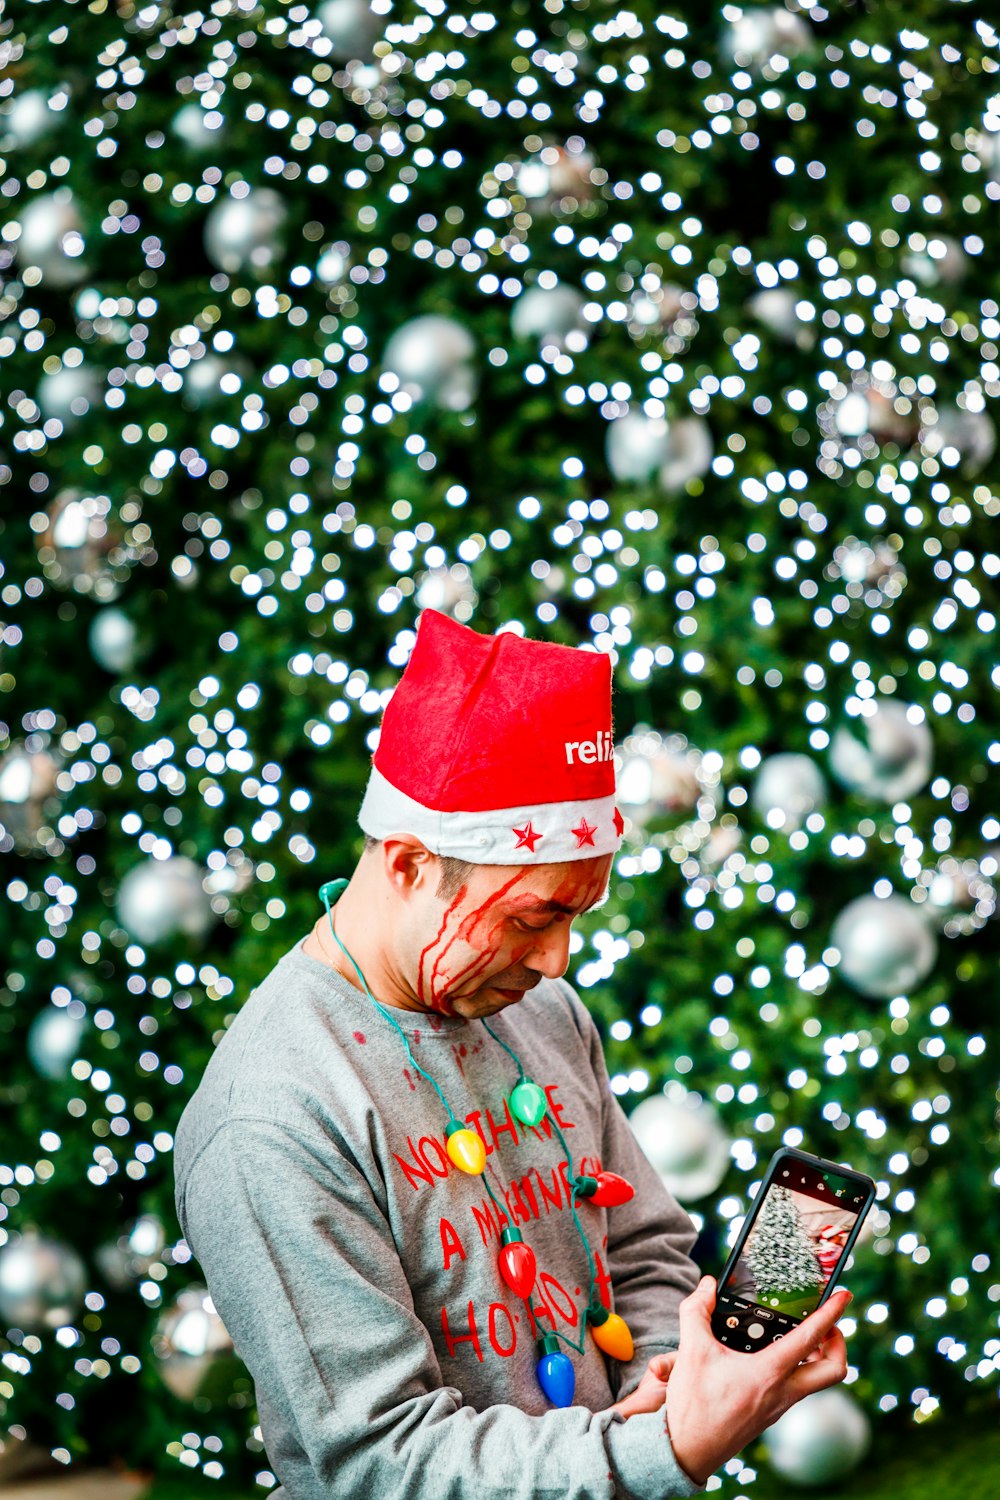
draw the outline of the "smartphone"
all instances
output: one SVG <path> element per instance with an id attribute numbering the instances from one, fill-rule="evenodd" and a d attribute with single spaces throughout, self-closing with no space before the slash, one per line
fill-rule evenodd
<path id="1" fill-rule="evenodd" d="M 752 1353 L 773 1343 L 823 1303 L 834 1290 L 875 1196 L 875 1181 L 860 1172 L 793 1148 L 780 1148 L 772 1158 L 718 1282 L 712 1325 L 716 1339 L 736 1350 Z"/>

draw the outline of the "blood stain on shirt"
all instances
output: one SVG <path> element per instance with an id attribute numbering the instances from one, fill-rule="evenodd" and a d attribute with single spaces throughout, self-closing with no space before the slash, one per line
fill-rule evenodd
<path id="1" fill-rule="evenodd" d="M 412 1091 L 416 1091 L 416 1086 L 414 1081 L 410 1074 L 409 1069 L 404 1067 L 402 1070 L 403 1074 L 406 1078 Z"/>
<path id="2" fill-rule="evenodd" d="M 360 1044 L 366 1044 L 366 1038 L 363 1032 L 355 1030 L 353 1033 L 354 1039 Z"/>
<path id="3" fill-rule="evenodd" d="M 420 1040 L 420 1030 L 416 1029 L 413 1035 L 414 1045 L 419 1044 Z"/>

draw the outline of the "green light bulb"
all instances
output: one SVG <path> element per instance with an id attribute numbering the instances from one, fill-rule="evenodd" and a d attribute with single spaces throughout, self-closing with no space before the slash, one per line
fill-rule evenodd
<path id="1" fill-rule="evenodd" d="M 546 1114 L 547 1102 L 544 1092 L 540 1086 L 529 1080 L 523 1080 L 515 1086 L 510 1096 L 510 1105 L 513 1113 L 520 1122 L 530 1126 L 538 1125 Z"/>

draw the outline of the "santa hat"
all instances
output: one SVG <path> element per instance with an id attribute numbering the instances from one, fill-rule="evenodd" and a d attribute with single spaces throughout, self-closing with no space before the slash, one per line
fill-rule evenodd
<path id="1" fill-rule="evenodd" d="M 509 631 L 486 637 L 429 608 L 422 613 L 411 658 L 385 710 L 370 778 L 359 814 L 361 829 L 378 840 L 403 831 L 414 835 L 433 853 L 481 864 L 552 863 L 605 855 L 619 848 L 623 821 L 616 807 L 611 708 L 611 663 L 605 654 L 527 639 Z"/>

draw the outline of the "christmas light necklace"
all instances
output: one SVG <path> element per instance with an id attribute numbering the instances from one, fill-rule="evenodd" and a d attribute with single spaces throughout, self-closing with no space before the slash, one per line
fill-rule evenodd
<path id="1" fill-rule="evenodd" d="M 535 1338 L 538 1362 L 535 1373 L 543 1393 L 557 1407 L 571 1406 L 575 1389 L 575 1371 L 570 1358 L 557 1347 L 560 1339 L 582 1355 L 588 1320 L 595 1343 L 606 1354 L 624 1363 L 633 1358 L 633 1338 L 623 1318 L 605 1308 L 596 1293 L 596 1272 L 590 1248 L 575 1209 L 578 1197 L 603 1208 L 627 1202 L 634 1194 L 633 1186 L 618 1174 L 602 1171 L 596 1176 L 573 1175 L 570 1208 L 587 1257 L 590 1282 L 588 1305 L 582 1314 L 580 1343 L 554 1331 Z M 360 968 L 335 931 L 330 903 L 337 900 L 349 883 L 344 878 L 324 883 L 318 892 L 328 914 L 331 935 L 356 972 L 366 995 L 398 1032 L 412 1067 L 433 1086 L 447 1114 L 446 1150 L 454 1166 L 471 1176 L 481 1175 L 484 1187 L 501 1217 L 509 1217 L 495 1195 L 485 1171 L 486 1155 L 483 1139 L 458 1119 L 437 1082 L 414 1058 L 405 1032 L 386 1008 L 373 996 Z M 527 1076 L 518 1056 L 483 1019 L 482 1025 L 509 1055 L 518 1069 L 518 1081 L 508 1097 L 509 1108 L 521 1124 L 535 1127 L 547 1116 L 556 1132 L 572 1173 L 572 1156 L 541 1087 Z M 536 1321 L 532 1298 L 537 1272 L 535 1255 L 518 1228 L 511 1224 L 502 1231 L 498 1265 L 504 1283 L 527 1304 L 532 1320 Z"/>

